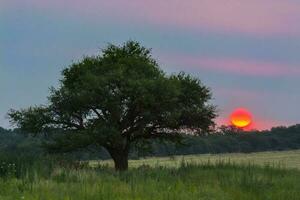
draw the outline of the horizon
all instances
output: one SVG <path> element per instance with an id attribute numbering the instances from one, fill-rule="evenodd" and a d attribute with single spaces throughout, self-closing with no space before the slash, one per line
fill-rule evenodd
<path id="1" fill-rule="evenodd" d="M 83 3 L 79 1 L 62 0 L 44 1 L 31 0 L 19 2 L 14 0 L 1 3 L 0 22 L 2 29 L 0 33 L 1 50 L 0 65 L 0 89 L 2 93 L 0 100 L 0 127 L 10 128 L 9 121 L 4 117 L 10 108 L 16 109 L 25 108 L 31 105 L 47 103 L 48 87 L 58 86 L 61 70 L 73 62 L 79 60 L 85 55 L 97 55 L 108 43 L 121 44 L 130 39 L 136 40 L 146 47 L 152 49 L 152 53 L 162 69 L 169 74 L 184 71 L 197 77 L 207 86 L 211 88 L 213 95 L 213 103 L 219 108 L 219 116 L 216 120 L 218 125 L 229 124 L 229 116 L 236 108 L 245 107 L 250 111 L 253 117 L 252 128 L 260 130 L 269 129 L 273 127 L 300 124 L 300 111 L 296 109 L 300 100 L 300 62 L 300 26 L 297 26 L 300 18 L 300 3 L 293 0 L 282 1 L 276 0 L 259 0 L 247 1 L 235 0 L 223 1 L 222 7 L 218 0 L 209 0 L 184 2 L 176 0 L 163 2 L 156 0 L 149 2 L 134 0 L 120 0 L 102 1 L 88 0 Z"/>

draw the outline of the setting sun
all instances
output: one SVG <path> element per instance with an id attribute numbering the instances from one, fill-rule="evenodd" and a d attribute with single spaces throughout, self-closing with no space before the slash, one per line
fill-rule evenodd
<path id="1" fill-rule="evenodd" d="M 244 108 L 237 108 L 237 109 L 233 111 L 233 112 L 230 116 L 230 120 L 232 124 L 233 125 L 237 127 L 242 128 L 246 127 L 250 125 L 252 121 L 252 117 L 250 112 Z"/>

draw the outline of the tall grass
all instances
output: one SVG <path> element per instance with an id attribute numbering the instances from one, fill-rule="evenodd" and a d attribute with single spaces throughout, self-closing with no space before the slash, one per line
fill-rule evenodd
<path id="1" fill-rule="evenodd" d="M 7 200 L 27 199 L 32 200 L 91 200 L 98 199 L 108 200 L 112 199 L 133 200 L 148 200 L 153 199 L 160 200 L 164 199 L 177 200 L 187 199 L 208 200 L 212 199 L 221 200 L 300 200 L 300 171 L 296 170 L 289 170 L 267 166 L 261 167 L 248 164 L 240 165 L 225 162 L 195 164 L 182 161 L 180 167 L 176 168 L 171 168 L 159 166 L 151 167 L 147 165 L 143 165 L 137 168 L 133 168 L 126 172 L 121 173 L 115 172 L 112 168 L 101 166 L 91 168 L 87 166 L 81 167 L 68 166 L 63 164 L 58 165 L 48 160 L 50 162 L 42 161 L 31 163 L 31 167 L 19 172 L 25 174 L 4 176 L 0 177 L 0 199 Z"/>

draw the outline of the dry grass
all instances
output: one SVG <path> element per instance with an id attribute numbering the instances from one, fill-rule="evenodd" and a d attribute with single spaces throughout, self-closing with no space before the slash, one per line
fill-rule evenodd
<path id="1" fill-rule="evenodd" d="M 284 168 L 293 169 L 300 169 L 300 150 L 296 150 L 292 151 L 285 151 L 249 153 L 239 153 L 217 154 L 213 154 L 191 155 L 182 156 L 164 157 L 151 157 L 143 159 L 137 160 L 130 160 L 129 165 L 132 169 L 143 165 L 147 165 L 153 167 L 159 166 L 170 167 L 179 167 L 182 162 L 196 164 L 210 163 L 212 164 L 221 162 L 225 163 L 247 164 L 263 166 L 267 165 Z M 104 161 L 89 161 L 92 166 L 102 165 L 113 166 L 112 160 L 106 160 Z"/>

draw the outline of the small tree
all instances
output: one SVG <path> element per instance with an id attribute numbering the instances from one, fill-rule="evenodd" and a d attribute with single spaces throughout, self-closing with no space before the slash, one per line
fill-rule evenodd
<path id="1" fill-rule="evenodd" d="M 214 124 L 212 120 L 216 115 L 214 106 L 208 103 L 212 96 L 210 90 L 201 84 L 199 80 L 183 73 L 176 75 L 167 76 L 159 67 L 156 61 L 151 57 L 150 50 L 143 47 L 137 42 L 130 41 L 121 46 L 110 45 L 102 51 L 102 55 L 94 57 L 87 57 L 78 63 L 74 63 L 62 72 L 63 77 L 58 88 L 51 88 L 48 105 L 36 106 L 17 111 L 12 109 L 8 114 L 12 123 L 26 132 L 38 134 L 56 132 L 57 137 L 45 146 L 52 151 L 70 151 L 80 148 L 85 148 L 91 145 L 102 146 L 108 151 L 114 161 L 116 170 L 126 170 L 128 166 L 128 154 L 132 144 L 140 144 L 145 140 L 155 138 L 170 139 L 177 142 L 187 132 L 195 134 L 209 131 Z"/>
<path id="2" fill-rule="evenodd" d="M 220 126 L 218 131 L 217 132 L 218 134 L 227 135 L 234 134 L 238 134 L 243 132 L 245 131 L 241 128 L 237 127 L 233 125 L 223 125 L 221 126 Z"/>

